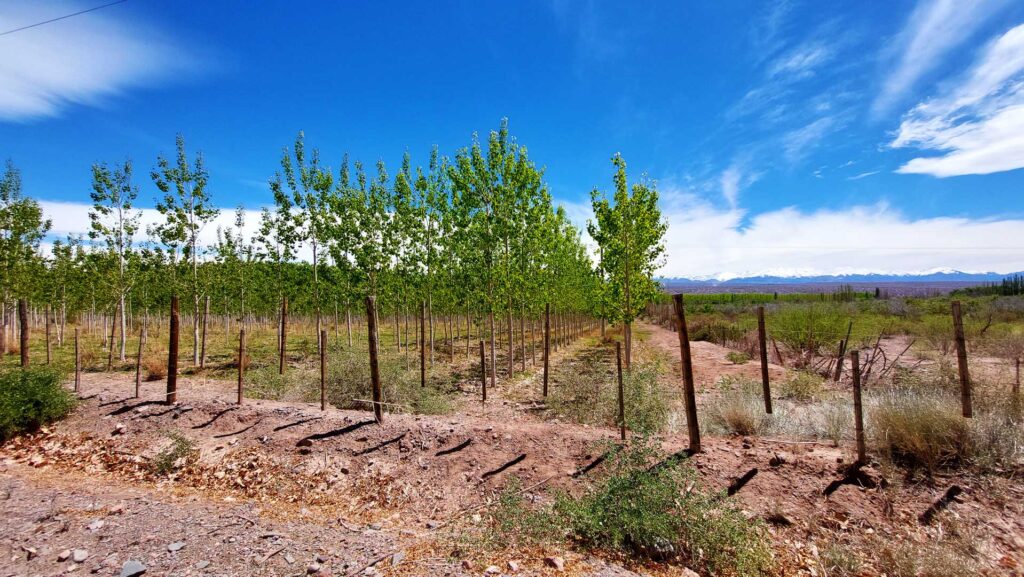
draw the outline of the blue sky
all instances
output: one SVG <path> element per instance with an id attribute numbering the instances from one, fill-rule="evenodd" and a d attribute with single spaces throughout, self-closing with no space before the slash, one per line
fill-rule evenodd
<path id="1" fill-rule="evenodd" d="M 216 204 L 255 209 L 272 201 L 265 183 L 298 130 L 335 167 L 345 151 L 369 164 L 381 158 L 395 167 L 405 151 L 424 164 L 432 144 L 448 155 L 509 117 L 512 132 L 546 170 L 545 181 L 579 224 L 586 221 L 590 188 L 611 186 L 611 154 L 622 152 L 634 177 L 644 173 L 657 181 L 669 229 L 664 275 L 701 277 L 775 273 L 922 272 L 943 268 L 1005 272 L 1024 269 L 1024 4 L 1007 0 L 847 2 L 647 2 L 631 6 L 610 2 L 264 3 L 131 1 L 0 38 L 0 153 L 22 169 L 27 193 L 44 201 L 58 234 L 83 231 L 92 162 L 134 160 L 142 206 L 151 207 L 155 189 L 147 175 L 158 153 L 171 153 L 176 131 L 207 158 Z M 0 32 L 101 4 L 9 1 L 0 6 Z"/>

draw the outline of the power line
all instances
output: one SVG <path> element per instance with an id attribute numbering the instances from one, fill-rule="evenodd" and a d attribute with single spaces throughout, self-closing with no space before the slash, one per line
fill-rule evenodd
<path id="1" fill-rule="evenodd" d="M 87 13 L 118 4 L 126 2 L 128 0 L 117 0 L 105 4 L 73 13 L 43 21 L 21 27 L 6 31 L 0 32 L 0 36 L 2 36 L 29 29 L 76 16 Z"/>

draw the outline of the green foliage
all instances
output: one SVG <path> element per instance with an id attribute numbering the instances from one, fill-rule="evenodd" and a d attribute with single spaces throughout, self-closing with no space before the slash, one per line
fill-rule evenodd
<path id="1" fill-rule="evenodd" d="M 726 355 L 727 360 L 734 364 L 741 365 L 749 362 L 751 358 L 749 354 L 739 351 L 729 351 Z"/>
<path id="2" fill-rule="evenodd" d="M 845 335 L 847 318 L 837 306 L 822 304 L 806 304 L 782 307 L 773 312 L 767 321 L 768 331 L 775 340 L 786 345 L 791 351 L 803 355 L 815 354 L 825 347 L 834 347 Z"/>
<path id="3" fill-rule="evenodd" d="M 31 367 L 27 369 L 13 368 L 0 371 L 0 440 L 6 440 L 19 434 L 36 431 L 42 426 L 66 416 L 75 407 L 75 397 L 62 385 L 63 375 L 57 371 L 46 367 Z"/>
<path id="4" fill-rule="evenodd" d="M 776 394 L 781 398 L 804 402 L 812 401 L 821 397 L 825 390 L 824 383 L 824 379 L 818 375 L 808 371 L 792 371 L 787 379 L 779 383 L 775 389 Z"/>
<path id="5" fill-rule="evenodd" d="M 940 391 L 928 391 L 922 388 L 893 388 L 882 395 L 877 404 L 869 414 L 870 421 L 876 447 L 891 460 L 910 467 L 922 467 L 928 471 L 933 471 L 941 467 L 953 467 L 965 464 L 972 451 L 970 424 L 959 414 L 957 398 Z"/>
<path id="6" fill-rule="evenodd" d="M 762 434 L 768 430 L 772 422 L 769 415 L 765 413 L 760 383 L 749 379 L 737 379 L 723 378 L 719 384 L 720 394 L 710 402 L 707 409 L 708 425 L 712 430 L 741 436 Z"/>
<path id="7" fill-rule="evenodd" d="M 32 264 L 38 263 L 37 250 L 43 237 L 47 234 L 51 227 L 51 220 L 43 218 L 43 213 L 37 201 L 23 195 L 20 172 L 9 159 L 0 178 L 0 294 L 0 298 L 5 300 L 13 296 L 27 297 L 38 280 L 32 278 Z"/>
<path id="8" fill-rule="evenodd" d="M 195 442 L 176 431 L 168 432 L 169 444 L 156 454 L 150 461 L 150 468 L 157 476 L 166 476 L 183 466 L 198 458 L 198 452 L 195 446 Z"/>
<path id="9" fill-rule="evenodd" d="M 645 439 L 639 439 L 625 449 L 615 452 L 604 464 L 605 475 L 578 498 L 562 494 L 553 507 L 568 530 L 570 537 L 585 547 L 617 551 L 661 559 L 682 558 L 690 566 L 714 575 L 733 576 L 768 575 L 771 569 L 772 559 L 765 529 L 760 522 L 748 520 L 741 511 L 719 495 L 702 491 L 694 469 L 684 462 L 676 460 L 663 461 L 664 455 Z M 661 462 L 652 468 L 651 462 Z"/>

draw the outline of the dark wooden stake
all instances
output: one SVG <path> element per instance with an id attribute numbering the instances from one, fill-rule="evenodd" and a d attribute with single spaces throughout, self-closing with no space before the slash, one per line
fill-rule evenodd
<path id="1" fill-rule="evenodd" d="M 238 363 L 237 388 L 237 404 L 241 405 L 243 402 L 243 390 L 245 365 L 246 347 L 246 338 L 244 326 L 240 331 L 239 336 Z"/>
<path id="2" fill-rule="evenodd" d="M 139 398 L 141 389 L 141 368 L 146 337 L 146 328 L 144 325 L 140 331 L 135 374 L 135 392 L 134 394 L 135 398 Z"/>
<path id="3" fill-rule="evenodd" d="M 962 320 L 961 306 L 960 301 L 953 301 L 951 305 L 958 364 L 961 389 L 962 413 L 965 418 L 969 418 L 973 417 L 971 391 L 971 385 L 969 373 L 965 338 Z"/>
<path id="4" fill-rule="evenodd" d="M 620 439 L 626 441 L 626 429 L 624 399 L 623 374 L 622 369 L 622 351 L 621 342 L 616 341 L 616 355 L 618 394 L 618 418 L 620 429 Z"/>
<path id="5" fill-rule="evenodd" d="M 79 327 L 75 326 L 74 343 L 74 357 L 75 371 L 74 388 L 75 392 L 78 392 L 80 388 L 81 376 L 81 362 L 79 342 Z"/>
<path id="6" fill-rule="evenodd" d="M 326 387 L 327 365 L 326 349 L 327 337 L 327 329 L 321 329 L 320 334 L 320 340 L 321 344 L 320 349 L 320 403 L 322 411 L 326 410 Z"/>
<path id="7" fill-rule="evenodd" d="M 24 368 L 29 366 L 29 341 L 30 331 L 28 323 L 28 309 L 27 300 L 23 298 L 18 300 L 18 305 L 20 332 L 20 365 Z"/>
<path id="8" fill-rule="evenodd" d="M 283 297 L 282 301 L 280 334 L 279 363 L 279 374 L 284 375 L 287 329 L 288 305 L 287 297 Z"/>
<path id="9" fill-rule="evenodd" d="M 486 402 L 487 398 L 487 379 L 486 366 L 485 345 L 483 340 L 479 340 L 479 345 L 480 351 L 482 394 L 482 402 Z"/>
<path id="10" fill-rule="evenodd" d="M 764 307 L 760 305 L 757 310 L 758 326 L 759 352 L 763 394 L 765 410 L 768 415 L 773 413 L 768 362 L 768 356 Z"/>
<path id="11" fill-rule="evenodd" d="M 841 377 L 846 351 L 849 346 L 849 342 L 852 329 L 852 319 L 848 325 L 848 329 L 844 340 L 840 341 L 839 352 L 837 359 L 837 365 L 833 380 L 838 383 Z"/>
<path id="12" fill-rule="evenodd" d="M 421 300 L 420 317 L 420 373 L 421 387 L 426 387 L 426 323 L 425 319 L 426 315 L 426 302 Z"/>
<path id="13" fill-rule="evenodd" d="M 177 296 L 172 296 L 171 301 L 171 308 L 169 330 L 169 348 L 166 387 L 166 404 L 174 404 L 177 400 L 177 379 L 179 344 L 180 323 L 179 314 L 179 300 Z"/>
<path id="14" fill-rule="evenodd" d="M 542 397 L 546 398 L 548 394 L 549 372 L 550 340 L 550 303 L 545 304 L 544 332 L 543 379 Z"/>
<path id="15" fill-rule="evenodd" d="M 377 423 L 382 423 L 383 419 L 382 408 L 382 399 L 380 377 L 378 362 L 378 345 L 376 299 L 375 295 L 368 295 L 366 301 L 369 357 L 371 374 L 372 396 L 374 416 Z"/>
<path id="16" fill-rule="evenodd" d="M 700 432 L 697 415 L 691 353 L 682 298 L 682 294 L 673 295 L 680 346 L 685 406 L 689 440 L 689 450 L 692 454 L 701 452 Z"/>
<path id="17" fill-rule="evenodd" d="M 857 462 L 861 464 L 866 464 L 866 450 L 864 430 L 862 398 L 861 391 L 861 379 L 860 372 L 859 351 L 853 349 L 850 353 L 854 402 L 855 434 L 857 450 Z"/>

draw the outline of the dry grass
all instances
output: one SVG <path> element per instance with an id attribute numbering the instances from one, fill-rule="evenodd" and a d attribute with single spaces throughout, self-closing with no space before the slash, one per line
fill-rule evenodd
<path id="1" fill-rule="evenodd" d="M 148 357 L 143 360 L 142 364 L 147 382 L 163 380 L 167 375 L 167 360 L 157 357 Z"/>

